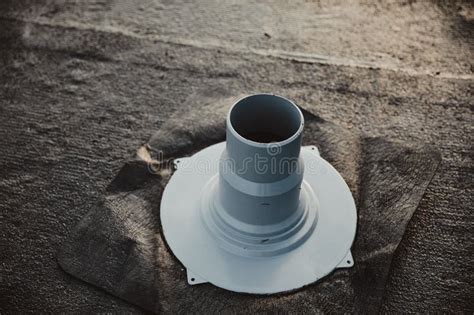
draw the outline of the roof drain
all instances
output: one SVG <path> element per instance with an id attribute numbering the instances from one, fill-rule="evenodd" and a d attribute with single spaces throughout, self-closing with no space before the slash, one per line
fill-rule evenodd
<path id="1" fill-rule="evenodd" d="M 209 282 L 219 287 L 233 291 L 250 293 L 267 294 L 293 290 L 316 281 L 337 268 L 352 267 L 353 261 L 350 250 L 356 232 L 356 209 L 350 190 L 340 175 L 330 164 L 320 157 L 317 148 L 313 146 L 300 147 L 304 122 L 302 113 L 294 103 L 282 97 L 269 94 L 258 94 L 243 98 L 233 105 L 228 114 L 226 142 L 211 146 L 190 157 L 175 160 L 176 171 L 164 191 L 161 206 L 161 219 L 165 238 L 173 252 L 186 268 L 190 284 Z"/>

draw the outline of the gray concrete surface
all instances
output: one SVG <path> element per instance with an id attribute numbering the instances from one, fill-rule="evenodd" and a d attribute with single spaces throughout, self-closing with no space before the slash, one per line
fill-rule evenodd
<path id="1" fill-rule="evenodd" d="M 392 140 L 434 144 L 442 153 L 442 162 L 410 223 L 392 264 L 383 311 L 419 311 L 473 312 L 473 176 L 472 166 L 473 86 L 473 6 L 467 1 L 394 1 L 373 4 L 368 1 L 349 2 L 301 1 L 288 5 L 282 2 L 264 3 L 249 1 L 226 5 L 207 1 L 196 4 L 187 2 L 149 1 L 132 4 L 114 1 L 6 1 L 0 3 L 0 312 L 5 313 L 30 312 L 143 312 L 137 308 L 66 274 L 57 266 L 56 253 L 71 230 L 95 203 L 126 158 L 143 143 L 179 108 L 200 104 L 183 104 L 194 91 L 218 89 L 233 94 L 269 91 L 289 97 L 308 110 L 345 127 Z"/>

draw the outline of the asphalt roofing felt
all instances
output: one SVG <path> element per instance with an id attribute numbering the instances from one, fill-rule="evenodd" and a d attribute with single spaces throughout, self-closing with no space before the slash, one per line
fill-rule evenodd
<path id="1" fill-rule="evenodd" d="M 1 1 L 0 15 L 0 312 L 93 312 L 280 311 L 284 312 L 335 311 L 473 312 L 474 284 L 472 265 L 473 245 L 472 111 L 473 105 L 473 7 L 469 1 L 393 1 L 389 3 L 305 1 L 265 3 L 250 0 L 236 3 L 145 1 L 133 5 L 124 1 L 86 1 L 79 3 L 56 1 Z M 312 123 L 307 124 L 304 137 L 306 144 L 319 144 L 322 154 L 340 170 L 357 200 L 360 223 L 354 250 L 355 268 L 338 271 L 317 283 L 289 294 L 261 297 L 231 293 L 208 284 L 190 287 L 186 283 L 186 273 L 163 242 L 155 215 L 159 210 L 159 193 L 170 174 L 165 169 L 157 176 L 149 176 L 142 166 L 154 163 L 153 149 L 163 150 L 169 158 L 188 155 L 205 146 L 223 140 L 225 110 L 241 95 L 269 91 L 294 100 Z M 128 209 L 137 209 L 135 226 L 116 213 L 113 203 L 128 202 L 126 198 L 135 198 Z M 146 250 L 136 250 L 136 236 L 145 238 Z M 140 264 L 135 273 L 121 277 L 135 261 Z M 79 251 L 83 244 L 91 244 L 90 251 Z"/>

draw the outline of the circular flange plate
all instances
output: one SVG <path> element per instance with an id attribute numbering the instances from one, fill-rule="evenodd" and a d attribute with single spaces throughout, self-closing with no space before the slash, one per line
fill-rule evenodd
<path id="1" fill-rule="evenodd" d="M 355 236 L 357 216 L 355 204 L 349 188 L 339 173 L 326 161 L 320 157 L 315 146 L 302 147 L 301 154 L 305 165 L 304 182 L 310 185 L 319 202 L 319 210 L 317 223 L 312 233 L 301 245 L 286 253 L 269 257 L 250 257 L 236 255 L 220 247 L 218 242 L 206 227 L 200 211 L 203 188 L 218 172 L 219 159 L 225 147 L 224 142 L 209 147 L 190 157 L 175 160 L 176 170 L 164 191 L 161 203 L 161 220 L 166 241 L 174 254 L 188 270 L 188 281 L 192 284 L 207 282 L 231 291 L 260 294 L 268 294 L 294 290 L 317 281 L 338 267 L 349 267 L 353 265 L 350 249 Z"/>

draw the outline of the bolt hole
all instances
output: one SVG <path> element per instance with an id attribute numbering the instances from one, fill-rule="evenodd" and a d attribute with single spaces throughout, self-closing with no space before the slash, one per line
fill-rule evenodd
<path id="1" fill-rule="evenodd" d="M 315 148 L 313 147 L 310 149 L 315 150 Z"/>
<path id="2" fill-rule="evenodd" d="M 349 260 L 346 261 L 348 262 L 346 263 L 351 264 L 351 261 Z"/>
<path id="3" fill-rule="evenodd" d="M 189 279 L 193 282 L 195 281 L 195 278 L 193 278 Z"/>

